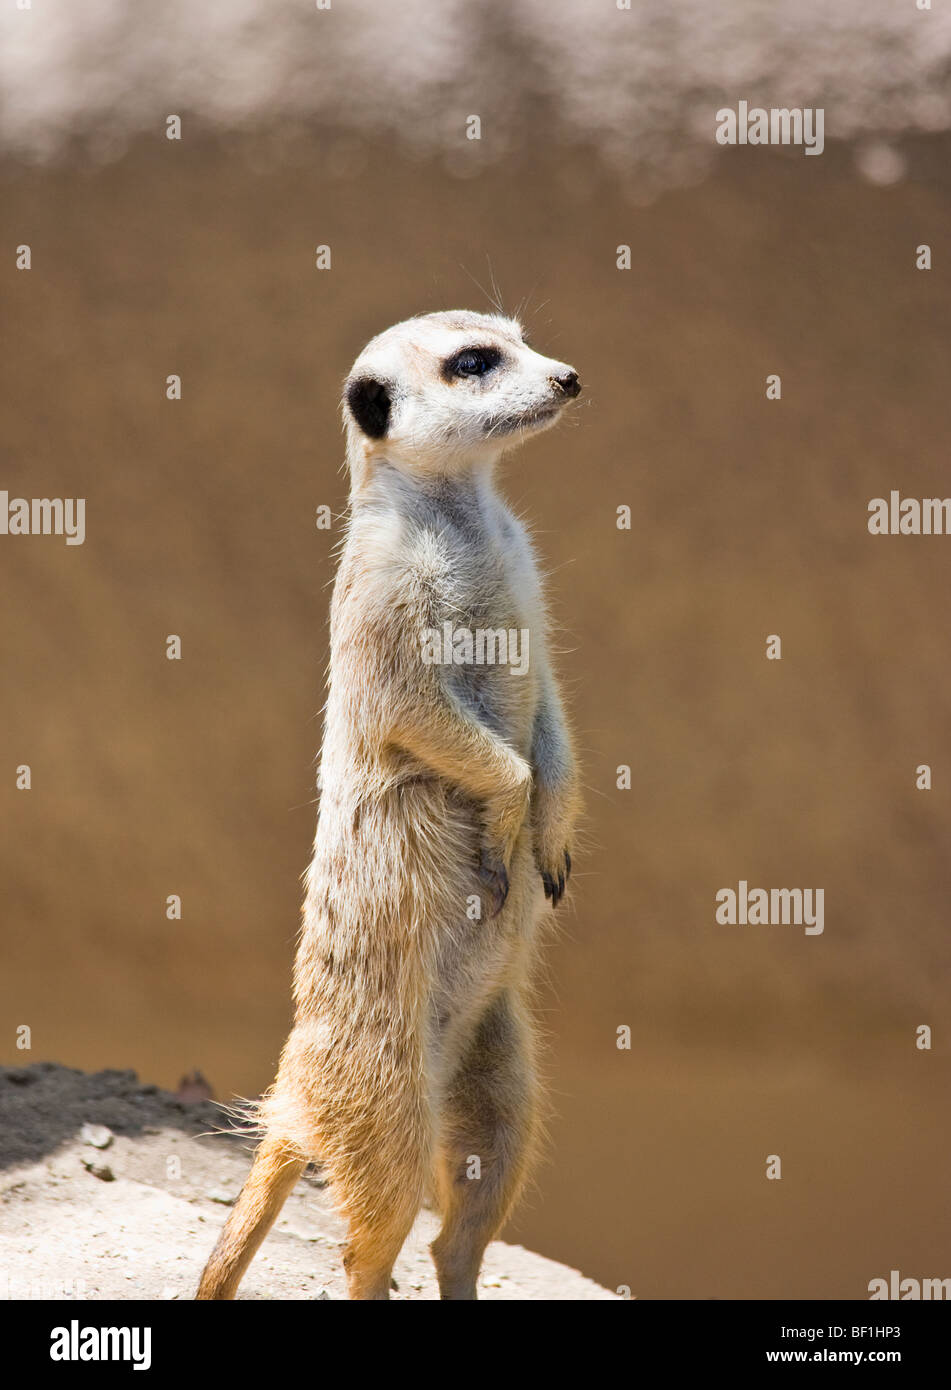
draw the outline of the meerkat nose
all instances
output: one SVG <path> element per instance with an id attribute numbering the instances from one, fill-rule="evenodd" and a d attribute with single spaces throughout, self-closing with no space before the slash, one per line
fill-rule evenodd
<path id="1" fill-rule="evenodd" d="M 576 398 L 581 392 L 581 384 L 577 373 L 572 370 L 560 376 L 550 378 L 553 385 L 569 398 Z"/>

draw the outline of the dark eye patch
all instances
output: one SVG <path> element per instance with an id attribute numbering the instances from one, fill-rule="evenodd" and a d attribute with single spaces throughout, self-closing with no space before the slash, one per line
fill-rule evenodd
<path id="1" fill-rule="evenodd" d="M 442 365 L 442 376 L 448 381 L 466 377 L 476 377 L 483 376 L 502 362 L 502 354 L 499 349 L 489 346 L 465 348 L 455 353 L 445 360 Z"/>

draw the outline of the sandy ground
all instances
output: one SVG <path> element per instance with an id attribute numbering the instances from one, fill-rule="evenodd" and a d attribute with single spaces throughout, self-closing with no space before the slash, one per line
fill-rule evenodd
<path id="1" fill-rule="evenodd" d="M 139 1081 L 133 1071 L 110 1071 L 88 1074 L 49 1063 L 0 1071 L 0 1298 L 187 1299 L 193 1295 L 200 1271 L 248 1169 L 250 1149 L 245 1139 L 208 1133 L 223 1117 L 213 1103 L 184 1101 Z M 344 1227 L 331 1208 L 317 1172 L 308 1169 L 244 1279 L 241 1299 L 337 1299 L 346 1297 L 339 1253 Z M 571 1269 L 517 1246 L 494 1242 L 487 1253 L 479 1296 L 486 1299 L 610 1299 L 615 1295 Z M 427 1245 L 436 1231 L 435 1217 L 423 1213 L 396 1267 L 394 1299 L 432 1299 L 438 1296 Z"/>

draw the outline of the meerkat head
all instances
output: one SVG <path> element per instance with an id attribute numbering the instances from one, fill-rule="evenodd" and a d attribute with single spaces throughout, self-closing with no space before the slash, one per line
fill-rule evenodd
<path id="1" fill-rule="evenodd" d="M 375 337 L 358 357 L 345 384 L 344 403 L 351 466 L 383 459 L 412 473 L 443 473 L 462 470 L 471 462 L 490 461 L 505 449 L 554 424 L 567 404 L 581 393 L 577 372 L 568 364 L 539 354 L 525 343 L 521 327 L 514 319 L 460 311 L 425 315 L 402 322 Z"/>

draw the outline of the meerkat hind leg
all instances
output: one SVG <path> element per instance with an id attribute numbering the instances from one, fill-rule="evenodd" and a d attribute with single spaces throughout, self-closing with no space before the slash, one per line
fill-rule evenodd
<path id="1" fill-rule="evenodd" d="M 393 1267 L 418 1215 L 422 1203 L 432 1159 L 429 1115 L 421 1101 L 413 1051 L 405 1050 L 399 1070 L 391 1076 L 387 1093 L 363 1095 L 355 1124 L 329 1134 L 324 1149 L 325 1170 L 339 1210 L 348 1222 L 348 1237 L 343 1255 L 350 1300 L 384 1300 L 389 1299 Z"/>
<path id="2" fill-rule="evenodd" d="M 418 1214 L 418 1203 L 414 1200 L 401 1208 L 385 1213 L 377 1213 L 372 1221 L 351 1223 L 350 1234 L 343 1258 L 347 1279 L 349 1299 L 354 1300 L 389 1300 L 392 1283 L 392 1271 L 397 1258 Z"/>
<path id="3" fill-rule="evenodd" d="M 402 1135 L 405 1145 L 403 1154 L 382 1139 L 373 1152 L 368 1149 L 351 1157 L 352 1166 L 340 1164 L 333 1182 L 342 1209 L 349 1221 L 349 1234 L 343 1257 L 350 1300 L 389 1300 L 393 1266 L 422 1206 L 424 1187 L 423 1148 L 409 1125 Z"/>
<path id="4" fill-rule="evenodd" d="M 305 1167 L 307 1162 L 280 1142 L 266 1138 L 257 1148 L 250 1172 L 203 1272 L 196 1298 L 200 1300 L 229 1300 L 234 1298 L 241 1279 Z"/>
<path id="5" fill-rule="evenodd" d="M 513 994 L 499 995 L 483 1017 L 451 1083 L 443 1107 L 441 1140 L 436 1173 L 443 1225 L 431 1247 L 442 1299 L 472 1300 L 477 1298 L 476 1285 L 485 1249 L 507 1219 L 523 1185 L 535 1140 L 538 1091 L 534 1068 L 531 1022 L 520 1000 Z M 479 1161 L 478 1177 L 472 1172 L 473 1158 Z"/>

